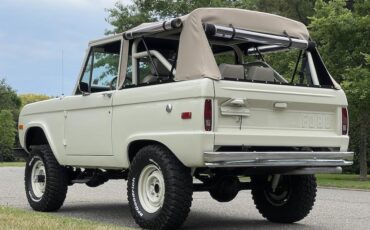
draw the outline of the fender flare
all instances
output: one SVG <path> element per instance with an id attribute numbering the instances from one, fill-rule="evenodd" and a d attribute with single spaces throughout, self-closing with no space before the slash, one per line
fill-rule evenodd
<path id="1" fill-rule="evenodd" d="M 26 152 L 30 154 L 30 152 L 26 145 L 28 132 L 31 128 L 40 128 L 43 132 L 48 143 L 48 144 L 52 151 L 58 163 L 60 163 L 60 159 L 59 154 L 57 154 L 56 148 L 54 143 L 50 137 L 51 136 L 50 133 L 49 128 L 48 130 L 47 125 L 42 122 L 31 122 L 27 124 L 27 128 L 24 135 L 24 141 L 23 145 Z"/>
<path id="2" fill-rule="evenodd" d="M 168 132 L 160 133 L 162 132 L 150 133 L 137 133 L 128 137 L 126 141 L 124 156 L 128 166 L 130 162 L 129 155 L 129 149 L 131 144 L 135 141 L 151 141 L 156 142 L 161 144 L 170 150 L 178 160 L 188 167 L 200 167 L 204 166 L 203 154 L 203 150 L 212 149 L 213 151 L 214 137 L 213 133 L 207 133 L 200 131 L 193 132 Z M 186 140 L 190 141 L 193 145 L 189 145 L 187 141 L 177 141 L 180 140 Z M 189 154 L 190 151 L 194 154 Z"/>

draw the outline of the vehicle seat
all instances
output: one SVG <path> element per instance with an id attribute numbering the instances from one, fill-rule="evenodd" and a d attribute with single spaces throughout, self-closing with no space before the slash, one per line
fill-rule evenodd
<path id="1" fill-rule="evenodd" d="M 170 73 L 170 72 L 157 58 L 153 58 L 153 62 L 156 67 L 156 70 L 155 69 L 151 64 L 149 61 L 149 63 L 151 66 L 151 74 L 147 75 L 143 80 L 142 83 L 151 83 L 156 81 L 159 79 L 165 79 L 169 77 Z M 158 76 L 156 72 L 156 71 L 157 69 L 158 74 Z"/>
<path id="2" fill-rule="evenodd" d="M 236 65 L 221 63 L 219 66 L 219 68 L 222 78 L 227 78 L 240 79 L 244 79 L 245 77 L 244 65 Z"/>
<path id="3" fill-rule="evenodd" d="M 247 68 L 247 74 L 246 78 L 247 80 L 266 81 L 272 82 L 276 81 L 274 74 L 274 71 L 270 68 L 263 67 L 259 66 L 251 66 Z"/>

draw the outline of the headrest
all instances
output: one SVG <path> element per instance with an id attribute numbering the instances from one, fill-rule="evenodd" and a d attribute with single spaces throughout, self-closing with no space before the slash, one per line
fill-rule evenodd
<path id="1" fill-rule="evenodd" d="M 251 66 L 247 68 L 247 74 L 246 78 L 249 80 L 267 81 L 274 82 L 275 80 L 274 71 L 270 68 L 258 66 Z"/>
<path id="2" fill-rule="evenodd" d="M 158 77 L 154 76 L 150 74 L 151 75 L 147 75 L 141 82 L 142 83 L 149 83 L 156 82 L 158 79 Z"/>
<path id="3" fill-rule="evenodd" d="M 219 66 L 219 68 L 222 78 L 229 78 L 240 79 L 244 79 L 244 66 L 242 65 L 236 65 L 221 63 Z"/>

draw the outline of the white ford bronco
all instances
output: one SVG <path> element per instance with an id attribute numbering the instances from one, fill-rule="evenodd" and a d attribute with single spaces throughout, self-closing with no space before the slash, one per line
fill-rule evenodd
<path id="1" fill-rule="evenodd" d="M 112 179 L 124 179 L 128 181 L 127 190 L 128 200 L 132 215 L 140 227 L 150 229 L 177 229 L 185 220 L 190 210 L 193 192 L 206 191 L 218 202 L 232 201 L 241 190 L 251 190 L 256 207 L 263 216 L 273 222 L 293 223 L 302 219 L 310 212 L 315 200 L 316 190 L 315 173 L 340 173 L 343 166 L 351 165 L 353 153 L 347 151 L 349 140 L 347 102 L 345 94 L 328 72 L 306 28 L 302 23 L 271 14 L 245 10 L 220 8 L 200 8 L 185 16 L 162 22 L 145 23 L 126 32 L 91 42 L 72 96 L 61 97 L 25 106 L 20 115 L 19 122 L 20 142 L 29 155 L 25 171 L 25 188 L 29 204 L 36 211 L 54 211 L 59 209 L 65 200 L 68 187 L 78 182 L 94 188 Z M 280 57 L 294 57 L 295 62 L 282 64 L 291 68 L 291 73 L 278 70 Z"/>

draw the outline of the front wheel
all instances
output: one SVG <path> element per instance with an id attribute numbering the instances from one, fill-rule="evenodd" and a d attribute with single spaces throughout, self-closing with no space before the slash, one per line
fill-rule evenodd
<path id="1" fill-rule="evenodd" d="M 314 175 L 285 175 L 280 177 L 276 187 L 273 186 L 273 176 L 255 176 L 251 177 L 252 195 L 256 207 L 262 215 L 264 217 L 270 221 L 284 223 L 291 223 L 299 221 L 308 215 L 314 204 L 316 195 L 316 179 Z"/>
<path id="2" fill-rule="evenodd" d="M 192 178 L 190 169 L 184 166 L 169 150 L 164 147 L 156 145 L 152 145 L 143 148 L 138 152 L 131 164 L 128 179 L 128 199 L 131 212 L 137 224 L 144 229 L 176 229 L 184 222 L 190 210 L 192 199 Z"/>
<path id="3" fill-rule="evenodd" d="M 65 170 L 65 168 L 58 164 L 49 146 L 38 146 L 33 148 L 32 147 L 31 155 L 28 160 L 25 169 L 25 185 L 26 195 L 29 203 L 32 208 L 37 211 L 41 211 L 45 212 L 58 210 L 63 204 L 66 197 L 68 186 L 68 176 Z"/>

